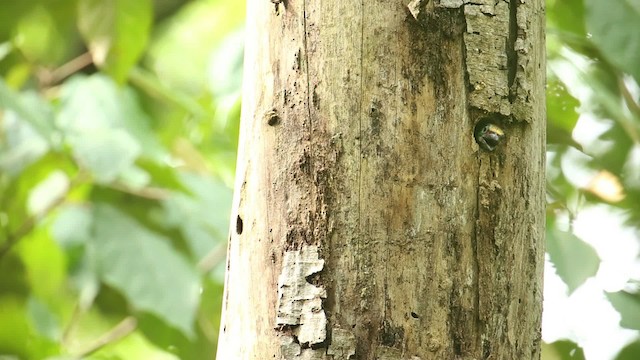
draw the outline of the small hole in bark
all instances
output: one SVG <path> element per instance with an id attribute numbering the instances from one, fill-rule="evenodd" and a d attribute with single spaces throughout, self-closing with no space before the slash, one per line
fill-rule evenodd
<path id="1" fill-rule="evenodd" d="M 265 115 L 265 117 L 269 126 L 274 126 L 280 123 L 280 118 L 275 110 L 269 110 Z"/>
<path id="2" fill-rule="evenodd" d="M 416 319 L 420 318 L 419 317 L 418 314 L 414 313 L 416 312 L 411 312 L 411 316 Z"/>
<path id="3" fill-rule="evenodd" d="M 243 230 L 243 222 L 242 218 L 238 215 L 236 221 L 236 231 L 238 235 L 242 234 Z"/>

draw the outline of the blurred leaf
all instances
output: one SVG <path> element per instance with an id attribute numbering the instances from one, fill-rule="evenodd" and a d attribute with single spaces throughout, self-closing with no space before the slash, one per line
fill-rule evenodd
<path id="1" fill-rule="evenodd" d="M 59 325 L 59 322 L 54 314 L 48 309 L 46 305 L 34 297 L 29 297 L 27 304 L 27 308 L 30 320 L 31 320 L 36 331 L 44 337 L 53 341 L 57 341 L 60 340 L 61 333 L 61 329 Z"/>
<path id="2" fill-rule="evenodd" d="M 43 5 L 35 5 L 28 14 L 21 18 L 15 29 L 14 42 L 16 46 L 25 56 L 29 61 L 37 63 L 56 63 L 64 56 L 66 48 L 60 44 L 65 44 L 63 35 L 58 30 L 52 15 Z"/>
<path id="3" fill-rule="evenodd" d="M 132 69 L 130 76 L 131 83 L 142 89 L 150 95 L 157 98 L 162 101 L 167 101 L 174 105 L 183 109 L 193 116 L 199 118 L 208 116 L 204 108 L 191 96 L 177 89 L 168 87 L 167 85 L 163 83 L 153 74 L 138 67 Z"/>
<path id="4" fill-rule="evenodd" d="M 167 164 L 160 164 L 144 159 L 139 159 L 136 163 L 136 165 L 148 173 L 151 177 L 151 183 L 165 189 L 176 190 L 182 192 L 188 192 L 188 190 L 182 183 L 179 177 L 179 170 Z"/>
<path id="5" fill-rule="evenodd" d="M 0 354 L 5 355 L 14 355 L 20 359 L 40 359 L 60 353 L 57 345 L 46 338 L 41 336 L 31 328 L 29 321 L 28 311 L 23 301 L 11 296 L 1 296 L 0 301 L 0 335 Z"/>
<path id="6" fill-rule="evenodd" d="M 625 346 L 618 354 L 615 359 L 616 360 L 635 360 L 640 359 L 640 340 L 637 340 Z"/>
<path id="7" fill-rule="evenodd" d="M 592 40 L 601 51 L 604 57 L 640 82 L 640 36 L 640 31 L 633 31 L 640 22 L 640 4 L 629 0 L 612 0 L 608 1 L 596 0 L 585 0 L 587 29 L 592 36 Z"/>
<path id="8" fill-rule="evenodd" d="M 23 263 L 21 262 L 20 258 L 13 253 L 8 253 L 0 262 L 0 274 L 4 274 L 4 276 L 0 276 L 0 294 L 11 294 L 18 297 L 25 298 L 28 296 L 30 291 Z"/>
<path id="9" fill-rule="evenodd" d="M 584 38 L 586 34 L 584 19 L 584 7 L 583 0 L 554 0 L 552 1 L 548 1 L 548 9 L 547 13 L 548 19 L 553 23 L 554 27 L 580 38 Z"/>
<path id="10" fill-rule="evenodd" d="M 82 139 L 86 136 L 99 136 L 98 132 L 107 132 L 119 129 L 120 135 L 112 135 L 120 138 L 126 143 L 121 150 L 125 154 L 134 154 L 132 140 L 140 146 L 141 154 L 156 161 L 162 161 L 165 156 L 165 151 L 159 143 L 150 127 L 150 120 L 140 107 L 136 96 L 132 89 L 118 87 L 111 79 L 99 74 L 88 77 L 78 75 L 64 83 L 61 93 L 61 107 L 57 120 L 60 128 L 65 134 L 73 147 L 80 143 L 86 143 L 86 146 L 91 146 L 90 142 Z M 124 139 L 123 130 L 133 139 Z M 78 153 L 79 149 L 74 149 L 76 155 L 84 156 Z M 102 139 L 106 141 L 117 141 L 117 139 Z"/>
<path id="11" fill-rule="evenodd" d="M 106 183 L 111 182 L 132 166 L 140 152 L 140 146 L 127 132 L 121 129 L 109 129 L 100 131 L 85 131 L 82 137 L 77 138 L 75 144 L 74 151 L 79 163 L 88 169 L 95 177 L 98 182 Z"/>
<path id="12" fill-rule="evenodd" d="M 65 248 L 77 245 L 82 245 L 86 243 L 90 235 L 91 223 L 91 211 L 86 207 L 75 205 L 70 205 L 64 207 L 57 215 L 51 227 L 51 233 L 54 239 L 61 247 Z"/>
<path id="13" fill-rule="evenodd" d="M 211 357 L 211 354 L 215 354 L 215 349 L 211 344 L 206 342 L 201 334 L 197 332 L 195 339 L 190 339 L 184 336 L 185 335 L 174 328 L 167 326 L 167 324 L 151 314 L 140 314 L 138 324 L 140 329 L 146 338 L 156 346 L 172 353 L 179 359 L 207 359 Z"/>
<path id="14" fill-rule="evenodd" d="M 153 10 L 151 0 L 79 0 L 78 9 L 78 27 L 89 48 L 95 63 L 114 78 L 117 82 L 121 83 L 125 81 L 131 68 L 136 64 L 145 49 L 151 26 Z"/>
<path id="15" fill-rule="evenodd" d="M 244 31 L 236 31 L 225 38 L 216 50 L 210 61 L 208 68 L 210 87 L 213 93 L 219 96 L 237 96 L 241 89 L 243 69 L 244 47 Z"/>
<path id="16" fill-rule="evenodd" d="M 180 330 L 188 336 L 193 336 L 193 322 L 199 299 L 199 278 L 194 269 L 170 247 L 169 239 L 148 230 L 124 214 L 110 206 L 98 205 L 94 213 L 95 233 L 91 244 L 95 248 L 101 276 L 106 283 L 120 290 L 127 299 L 135 308 L 153 313 Z"/>
<path id="17" fill-rule="evenodd" d="M 640 330 L 640 294 L 623 291 L 617 292 L 606 292 L 605 294 L 613 306 L 621 315 L 620 326 L 630 329 Z"/>
<path id="18" fill-rule="evenodd" d="M 622 178 L 626 187 L 636 190 L 640 190 L 640 144 L 635 144 L 630 151 L 626 159 L 623 167 Z"/>
<path id="19" fill-rule="evenodd" d="M 56 171 L 62 170 L 69 174 L 72 170 L 67 158 L 55 153 L 49 153 L 44 156 L 22 170 L 18 177 L 10 182 L 4 192 L 0 193 L 0 205 L 3 211 L 7 214 L 8 220 L 3 226 L 2 230 L 9 232 L 14 232 L 27 221 L 28 213 L 27 206 L 27 202 L 32 190 L 52 173 Z"/>
<path id="20" fill-rule="evenodd" d="M 572 133 L 579 116 L 576 110 L 580 105 L 579 101 L 569 94 L 564 83 L 555 77 L 551 77 L 548 82 L 546 90 L 547 108 L 547 139 L 548 143 L 555 143 L 569 145 L 577 148 L 581 151 L 581 146 L 574 141 L 572 137 Z"/>
<path id="21" fill-rule="evenodd" d="M 541 357 L 546 360 L 584 360 L 585 358 L 584 352 L 582 348 L 575 343 L 569 340 L 559 340 L 549 344 L 543 344 L 543 351 L 544 355 Z"/>
<path id="22" fill-rule="evenodd" d="M 238 28 L 242 23 L 245 12 L 245 3 L 228 1 L 193 1 L 182 8 L 171 20 L 159 25 L 150 45 L 145 61 L 150 69 L 171 88 L 192 94 L 201 94 L 208 84 L 206 76 L 213 50 L 220 44 L 229 30 Z M 189 54 L 187 59 L 184 54 Z"/>
<path id="23" fill-rule="evenodd" d="M 35 228 L 17 244 L 16 249 L 25 267 L 26 273 L 30 286 L 30 291 L 32 295 L 36 296 L 43 301 L 51 301 L 46 304 L 52 304 L 59 300 L 64 292 L 67 277 L 66 268 L 66 257 L 62 250 L 50 237 L 49 233 L 45 227 L 40 226 Z"/>
<path id="24" fill-rule="evenodd" d="M 55 130 L 53 116 L 50 106 L 39 96 L 35 92 L 29 91 L 20 94 L 15 92 L 8 87 L 0 77 L 0 108 L 10 110 L 16 113 L 20 119 L 29 123 L 40 135 L 44 139 L 51 143 Z"/>
<path id="25" fill-rule="evenodd" d="M 558 275 L 567 285 L 571 294 L 574 291 L 588 279 L 596 274 L 599 268 L 600 260 L 595 250 L 588 244 L 581 240 L 571 233 L 557 229 L 553 221 L 548 220 L 546 234 L 547 251 Z"/>
<path id="26" fill-rule="evenodd" d="M 61 200 L 69 190 L 70 186 L 70 180 L 64 172 L 60 170 L 54 170 L 41 182 L 32 189 L 27 200 L 27 207 L 29 215 L 43 215 L 47 209 L 54 205 L 56 202 Z"/>
<path id="27" fill-rule="evenodd" d="M 9 176 L 14 177 L 19 174 L 22 170 L 42 156 L 49 150 L 49 146 L 46 140 L 38 134 L 31 124 L 22 120 L 14 111 L 7 111 L 3 115 L 0 125 L 0 166 L 0 170 Z"/>
<path id="28" fill-rule="evenodd" d="M 164 211 L 163 218 L 166 226 L 178 227 L 187 241 L 191 251 L 198 260 L 202 258 L 212 250 L 218 244 L 225 241 L 228 232 L 229 216 L 228 210 L 231 206 L 232 194 L 231 189 L 218 182 L 206 177 L 193 174 L 184 173 L 179 177 L 193 195 L 177 194 L 162 202 Z"/>

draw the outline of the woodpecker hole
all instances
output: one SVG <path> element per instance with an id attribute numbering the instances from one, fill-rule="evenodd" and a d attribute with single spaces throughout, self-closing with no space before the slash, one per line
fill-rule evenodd
<path id="1" fill-rule="evenodd" d="M 280 118 L 276 112 L 275 110 L 269 110 L 265 115 L 266 121 L 269 126 L 274 126 L 280 123 Z"/>
<path id="2" fill-rule="evenodd" d="M 482 130 L 485 126 L 490 124 L 493 123 L 490 118 L 486 117 L 483 117 L 478 120 L 475 125 L 473 134 L 475 139 L 478 144 L 479 142 L 479 134 L 480 136 Z"/>

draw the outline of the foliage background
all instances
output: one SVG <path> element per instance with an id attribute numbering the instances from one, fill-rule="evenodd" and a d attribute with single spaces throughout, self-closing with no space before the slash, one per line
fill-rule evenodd
<path id="1" fill-rule="evenodd" d="M 210 359 L 215 353 L 221 300 L 228 219 L 237 143 L 242 59 L 244 3 L 215 0 L 0 0 L 0 354 L 0 359 Z M 640 321 L 639 266 L 625 268 L 612 284 L 601 277 L 611 262 L 621 262 L 606 251 L 619 248 L 630 264 L 637 264 L 640 223 L 640 54 L 640 2 L 636 0 L 548 0 L 548 182 L 547 239 L 548 261 L 544 339 L 543 359 L 600 359 L 597 339 L 583 337 L 572 328 L 552 332 L 558 322 L 570 322 L 553 302 L 559 291 L 568 304 L 597 279 L 602 281 L 589 296 L 612 310 L 608 319 L 627 329 L 624 340 L 609 346 L 607 359 L 640 359 Z M 587 225 L 605 233 L 594 240 L 580 238 L 580 217 L 594 209 L 607 218 Z M 591 308 L 576 308 L 577 315 L 600 336 L 598 315 Z M 617 236 L 623 228 L 632 240 L 625 242 Z"/>

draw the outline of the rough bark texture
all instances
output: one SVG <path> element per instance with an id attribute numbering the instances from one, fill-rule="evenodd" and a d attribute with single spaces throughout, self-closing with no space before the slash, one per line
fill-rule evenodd
<path id="1" fill-rule="evenodd" d="M 218 359 L 539 359 L 542 289 L 544 206 L 544 0 L 391 0 L 282 0 L 250 0 L 248 4 L 246 56 L 240 147 Z M 501 127 L 506 139 L 491 153 L 480 148 L 474 137 L 477 125 L 490 122 Z"/>

